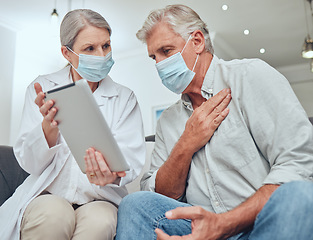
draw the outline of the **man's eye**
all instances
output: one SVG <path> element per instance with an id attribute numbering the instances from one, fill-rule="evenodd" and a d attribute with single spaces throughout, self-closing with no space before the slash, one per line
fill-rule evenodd
<path id="1" fill-rule="evenodd" d="M 170 49 L 164 49 L 163 51 L 165 55 L 169 54 L 170 53 Z"/>

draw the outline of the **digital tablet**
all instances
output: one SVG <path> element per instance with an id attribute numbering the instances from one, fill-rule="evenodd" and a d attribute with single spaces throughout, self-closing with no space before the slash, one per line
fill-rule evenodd
<path id="1" fill-rule="evenodd" d="M 85 173 L 85 164 L 84 157 L 87 149 L 91 147 L 102 153 L 109 167 L 112 172 L 126 171 L 129 170 L 129 166 L 124 157 L 106 122 L 104 117 L 101 112 L 98 105 L 93 96 L 90 88 L 86 80 L 82 79 L 73 83 L 45 92 L 47 100 L 52 99 L 55 101 L 55 106 L 58 110 L 55 119 L 58 123 L 59 129 L 81 170 Z"/>

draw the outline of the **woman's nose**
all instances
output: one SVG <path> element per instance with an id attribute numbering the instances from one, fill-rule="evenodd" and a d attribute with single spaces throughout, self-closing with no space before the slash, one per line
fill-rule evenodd
<path id="1" fill-rule="evenodd" d="M 103 57 L 108 53 L 105 51 L 101 48 L 100 48 L 96 50 L 98 51 L 96 52 L 97 56 L 102 56 Z"/>

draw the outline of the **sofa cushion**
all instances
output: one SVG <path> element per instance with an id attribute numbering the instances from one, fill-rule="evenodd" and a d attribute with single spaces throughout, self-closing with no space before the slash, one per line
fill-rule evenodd
<path id="1" fill-rule="evenodd" d="M 140 191 L 140 182 L 143 175 L 145 173 L 149 171 L 151 162 L 151 155 L 154 148 L 154 141 L 147 141 L 147 138 L 146 141 L 146 157 L 144 166 L 141 172 L 137 178 L 133 181 L 130 183 L 126 184 L 126 187 L 129 193 Z"/>
<path id="2" fill-rule="evenodd" d="M 1 146 L 0 144 L 0 206 L 12 195 L 17 187 L 25 180 L 28 175 L 19 165 L 15 157 L 13 152 L 13 148 L 10 146 Z"/>

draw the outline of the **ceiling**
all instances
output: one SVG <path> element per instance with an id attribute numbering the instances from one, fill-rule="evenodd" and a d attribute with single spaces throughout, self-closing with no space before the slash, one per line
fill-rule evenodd
<path id="1" fill-rule="evenodd" d="M 310 8 L 307 0 L 215 0 L 183 0 L 179 1 L 171 0 L 116 0 L 112 1 L 104 0 L 73 0 L 69 1 L 61 0 L 0 0 L 0 23 L 7 25 L 14 29 L 20 30 L 30 25 L 39 24 L 49 24 L 51 13 L 55 5 L 61 18 L 69 9 L 82 8 L 90 8 L 102 14 L 109 22 L 113 30 L 112 41 L 113 51 L 122 53 L 144 48 L 143 44 L 136 39 L 135 34 L 140 27 L 151 10 L 162 7 L 166 5 L 179 3 L 187 5 L 194 9 L 207 24 L 214 37 L 214 45 L 218 56 L 226 60 L 234 58 L 260 58 L 277 68 L 294 65 L 306 64 L 309 72 L 309 60 L 301 58 L 301 51 L 304 39 L 307 34 L 304 6 L 309 17 L 309 27 L 310 33 L 313 37 L 312 21 Z M 226 3 L 229 7 L 227 11 L 223 11 L 221 6 Z M 249 35 L 242 34 L 245 29 L 251 30 Z M 259 53 L 260 48 L 266 49 L 264 54 Z"/>

